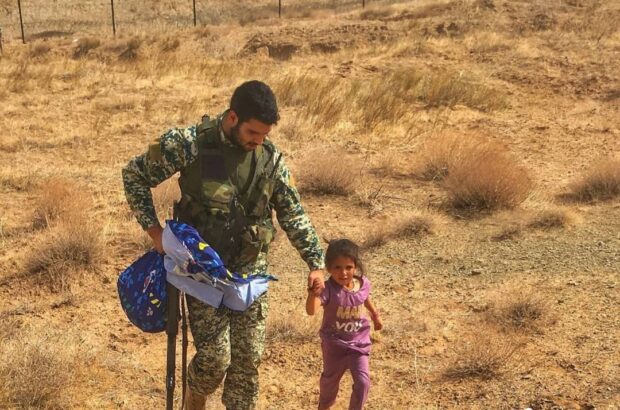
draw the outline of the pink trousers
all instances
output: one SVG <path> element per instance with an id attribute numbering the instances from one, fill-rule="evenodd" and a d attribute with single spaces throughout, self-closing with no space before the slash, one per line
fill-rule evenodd
<path id="1" fill-rule="evenodd" d="M 322 343 L 323 359 L 323 371 L 321 375 L 320 382 L 319 410 L 329 409 L 334 403 L 339 389 L 339 384 L 342 377 L 346 370 L 350 370 L 353 380 L 353 389 L 350 400 L 349 406 L 349 410 L 362 410 L 368 395 L 370 385 L 369 370 L 369 356 L 351 349 L 345 348 L 324 342 Z"/>

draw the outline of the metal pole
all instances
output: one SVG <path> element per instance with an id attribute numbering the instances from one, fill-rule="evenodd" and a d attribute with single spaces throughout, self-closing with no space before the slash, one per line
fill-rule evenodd
<path id="1" fill-rule="evenodd" d="M 193 19 L 194 27 L 198 26 L 197 25 L 196 7 L 196 0 L 193 0 Z"/>
<path id="2" fill-rule="evenodd" d="M 21 0 L 18 0 L 18 6 L 20 22 L 21 32 L 23 44 L 25 44 L 25 37 L 23 23 L 22 13 L 21 4 Z"/>
<path id="3" fill-rule="evenodd" d="M 115 37 L 116 33 L 115 19 L 114 4 L 114 0 L 111 0 L 111 8 L 112 18 L 113 34 Z"/>
<path id="4" fill-rule="evenodd" d="M 282 10 L 281 0 L 278 0 L 278 15 L 280 19 L 281 17 L 281 8 Z"/>

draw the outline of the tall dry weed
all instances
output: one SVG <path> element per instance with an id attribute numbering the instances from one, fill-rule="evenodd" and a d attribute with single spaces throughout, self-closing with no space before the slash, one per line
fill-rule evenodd
<path id="1" fill-rule="evenodd" d="M 330 150 L 320 149 L 309 152 L 305 157 L 300 170 L 300 177 L 299 190 L 304 193 L 310 193 L 320 195 L 336 195 L 347 196 L 353 193 L 360 178 L 360 167 L 352 156 L 341 150 Z"/>
<path id="2" fill-rule="evenodd" d="M 610 200 L 620 196 L 620 159 L 612 158 L 598 163 L 583 177 L 569 186 L 570 191 L 567 197 L 574 200 L 585 202 L 590 202 L 600 200 Z"/>

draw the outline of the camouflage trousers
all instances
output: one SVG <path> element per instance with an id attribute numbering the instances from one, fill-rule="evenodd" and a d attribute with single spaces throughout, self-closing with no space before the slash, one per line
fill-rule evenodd
<path id="1" fill-rule="evenodd" d="M 225 378 L 222 402 L 229 410 L 250 410 L 255 408 L 259 391 L 259 375 L 258 371 L 264 349 L 265 331 L 265 324 L 268 312 L 268 298 L 266 293 L 260 296 L 245 312 L 233 311 L 223 306 L 217 309 L 207 305 L 188 295 L 187 300 L 191 330 L 197 352 L 188 366 L 188 383 L 191 390 L 204 395 L 212 394 Z"/>

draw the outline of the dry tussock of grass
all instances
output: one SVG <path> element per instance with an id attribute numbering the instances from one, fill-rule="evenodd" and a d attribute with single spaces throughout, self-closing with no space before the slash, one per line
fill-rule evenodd
<path id="1" fill-rule="evenodd" d="M 616 198 L 620 195 L 620 159 L 615 158 L 600 162 L 596 165 L 583 177 L 578 181 L 570 185 L 570 191 L 567 197 L 576 201 L 587 202 L 609 200 Z"/>
<path id="2" fill-rule="evenodd" d="M 45 233 L 31 249 L 25 262 L 26 271 L 36 275 L 36 282 L 47 287 L 53 291 L 63 291 L 68 289 L 74 279 L 87 271 L 92 272 L 97 270 L 104 254 L 103 250 L 104 242 L 101 228 L 87 219 L 83 216 L 75 216 L 71 218 L 65 218 Z"/>
<path id="3" fill-rule="evenodd" d="M 404 215 L 386 223 L 378 224 L 374 229 L 369 232 L 362 245 L 365 250 L 371 250 L 382 246 L 395 239 L 412 238 L 419 238 L 433 233 L 437 223 L 438 217 L 434 215 L 425 213 L 412 213 Z"/>
<path id="4" fill-rule="evenodd" d="M 360 176 L 360 169 L 353 158 L 341 150 L 327 150 L 322 149 L 315 150 L 307 154 L 300 170 L 300 177 L 299 190 L 304 193 L 310 193 L 320 195 L 337 195 L 348 196 L 354 192 Z"/>
<path id="5" fill-rule="evenodd" d="M 512 224 L 505 227 L 501 229 L 501 230 L 491 237 L 492 240 L 497 241 L 514 240 L 522 234 L 522 229 L 520 225 L 516 224 Z"/>
<path id="6" fill-rule="evenodd" d="M 266 340 L 271 343 L 276 342 L 307 342 L 316 340 L 320 326 L 321 320 L 319 315 L 301 318 L 296 311 L 283 312 L 282 310 L 272 310 L 268 316 L 266 330 Z"/>
<path id="7" fill-rule="evenodd" d="M 76 340 L 69 340 L 60 332 L 56 332 L 40 329 L 31 329 L 18 332 L 9 339 L 5 339 L 0 349 L 0 355 L 3 359 L 0 363 L 0 401 L 9 408 L 25 408 L 52 409 L 71 408 L 68 392 L 75 380 L 76 369 L 85 361 L 86 354 Z"/>
<path id="8" fill-rule="evenodd" d="M 39 186 L 39 191 L 35 203 L 33 219 L 33 226 L 36 228 L 49 227 L 54 221 L 65 218 L 69 219 L 85 215 L 92 205 L 92 199 L 87 193 L 84 188 L 72 181 L 61 177 L 55 177 L 46 181 Z"/>
<path id="9" fill-rule="evenodd" d="M 29 191 L 34 188 L 38 186 L 38 178 L 33 174 L 17 174 L 13 172 L 8 171 L 4 171 L 0 173 L 0 187 L 5 188 L 19 192 L 24 192 Z"/>
<path id="10" fill-rule="evenodd" d="M 527 287 L 518 285 L 507 285 L 504 290 L 498 293 L 492 300 L 489 305 L 489 309 L 485 312 L 487 321 L 499 327 L 504 330 L 513 331 L 539 331 L 553 322 L 549 299 L 531 287 Z"/>
<path id="11" fill-rule="evenodd" d="M 424 180 L 441 181 L 449 196 L 449 206 L 456 210 L 471 211 L 490 211 L 502 208 L 513 208 L 525 200 L 532 189 L 532 182 L 525 168 L 516 162 L 501 145 L 480 137 L 445 134 L 423 144 L 422 153 L 414 167 L 414 175 Z"/>
<path id="12" fill-rule="evenodd" d="M 514 339 L 486 333 L 484 329 L 480 329 L 480 332 L 474 336 L 462 342 L 462 344 L 455 349 L 455 356 L 451 363 L 446 366 L 442 374 L 444 379 L 456 381 L 466 379 L 470 379 L 491 380 L 499 377 L 511 370 L 511 361 L 521 346 L 519 342 Z"/>
<path id="13" fill-rule="evenodd" d="M 577 222 L 577 218 L 575 214 L 569 210 L 564 208 L 558 208 L 554 209 L 550 209 L 539 211 L 527 224 L 527 228 L 540 229 L 544 229 L 565 228 L 573 225 Z"/>

